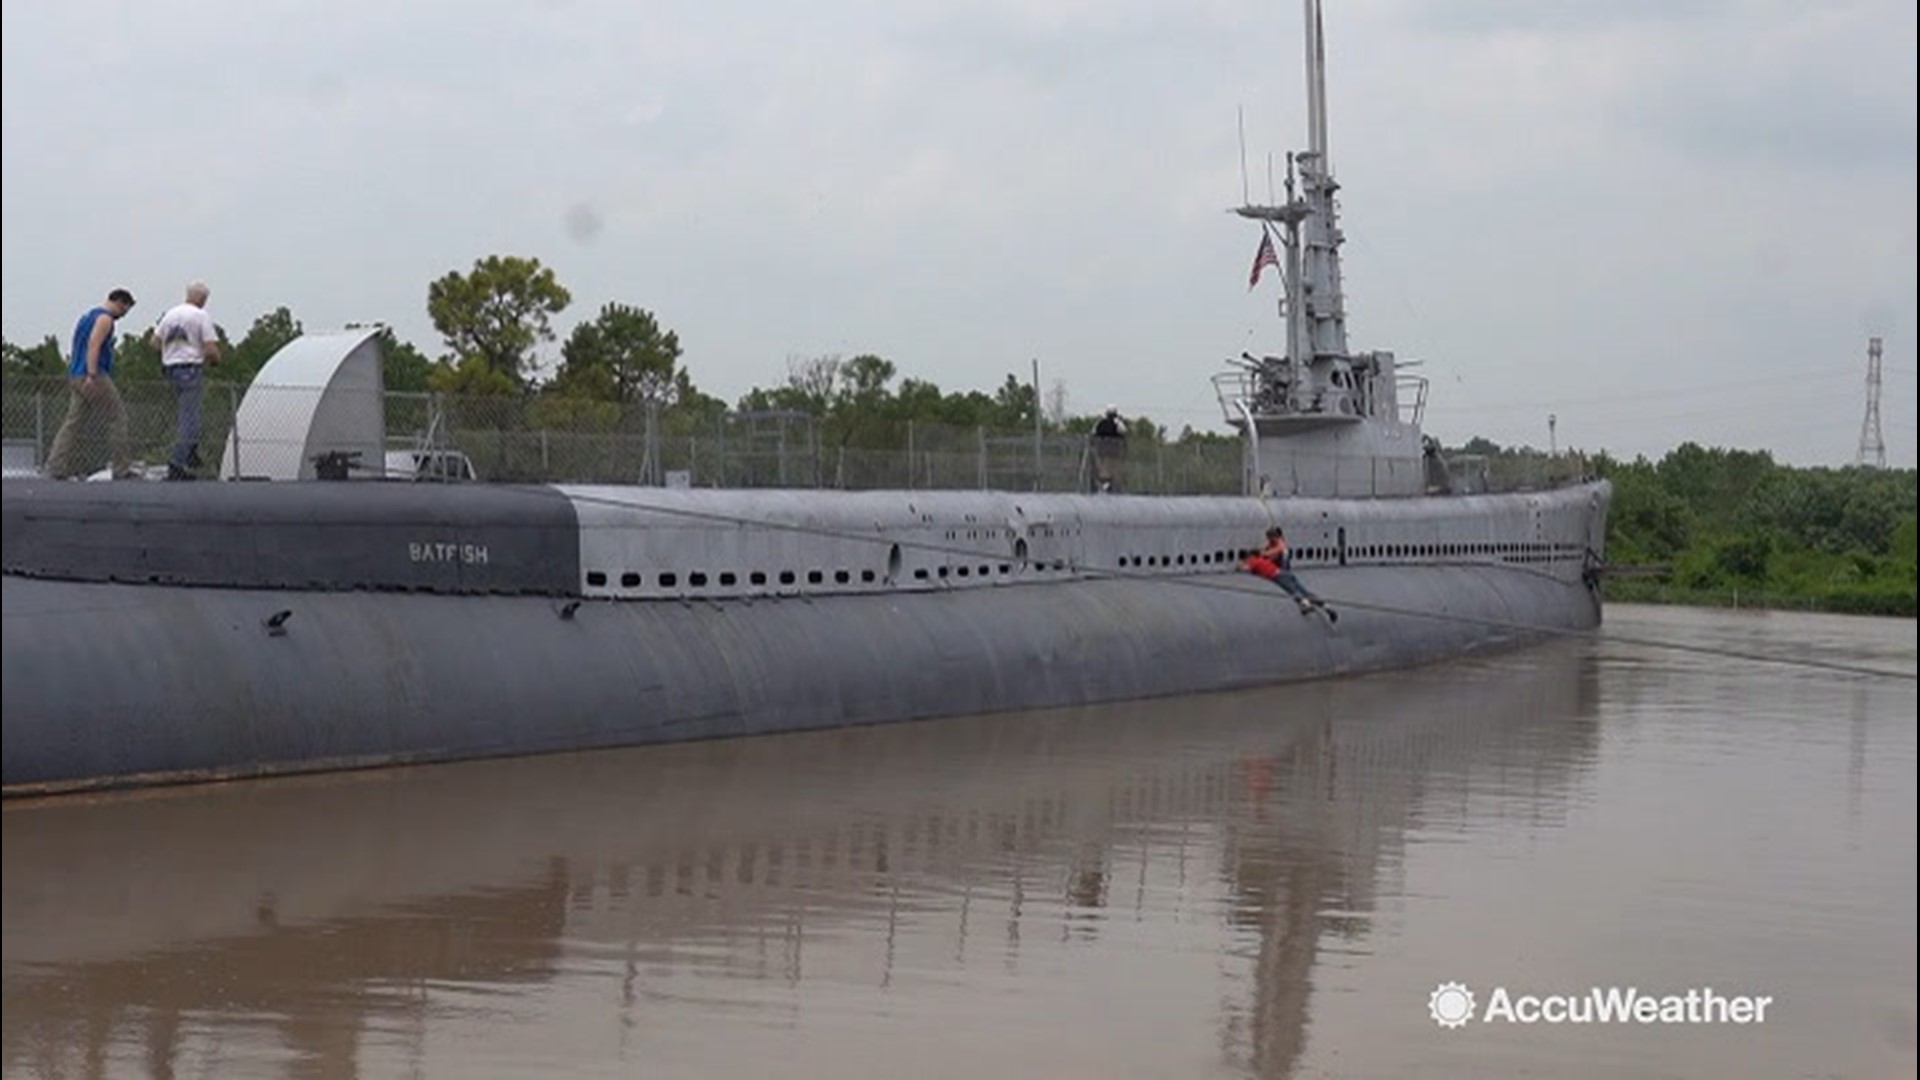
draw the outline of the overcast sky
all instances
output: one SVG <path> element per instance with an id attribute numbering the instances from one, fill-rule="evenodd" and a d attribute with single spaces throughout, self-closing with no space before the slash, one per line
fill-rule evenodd
<path id="1" fill-rule="evenodd" d="M 574 293 L 560 332 L 612 300 L 647 308 L 679 334 L 694 383 L 725 399 L 784 380 L 789 357 L 875 352 L 944 389 L 990 388 L 1039 359 L 1044 383 L 1064 380 L 1075 413 L 1111 404 L 1171 425 L 1225 430 L 1208 378 L 1243 349 L 1279 351 L 1275 278 L 1247 292 L 1258 229 L 1223 212 L 1242 194 L 1235 110 L 1243 106 L 1256 195 L 1273 156 L 1304 143 L 1300 4 L 1212 0 L 815 0 L 809 3 L 401 0 L 47 1 L 4 5 L 4 334 L 14 342 L 60 333 L 111 286 L 127 285 L 153 317 L 195 276 L 212 284 L 211 312 L 237 336 L 261 312 L 285 303 L 313 330 L 377 318 L 437 356 L 444 348 L 423 312 L 428 281 L 491 253 L 538 256 Z M 1763 449 L 1802 465 L 1851 462 L 1861 426 L 1867 336 L 1886 338 L 1883 423 L 1890 465 L 1915 463 L 1916 213 L 1916 16 L 1912 0 L 1329 0 L 1330 145 L 1343 202 L 1352 344 L 1420 359 L 1433 382 L 1426 428 L 1453 444 L 1473 434 L 1545 447 L 1553 413 L 1560 445 L 1657 456 L 1683 440 Z"/>

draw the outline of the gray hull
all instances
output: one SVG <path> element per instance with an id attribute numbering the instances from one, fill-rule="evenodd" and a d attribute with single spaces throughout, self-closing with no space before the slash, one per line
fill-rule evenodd
<path id="1" fill-rule="evenodd" d="M 1224 562 L 1099 571 L 1074 554 L 1066 568 L 916 586 L 905 555 L 897 581 L 749 595 L 620 598 L 617 588 L 537 591 L 534 580 L 503 580 L 500 591 L 345 591 L 327 579 L 306 588 L 170 582 L 151 566 L 165 561 L 179 578 L 282 572 L 300 561 L 296 535 L 339 553 L 322 521 L 282 535 L 270 559 L 260 517 L 250 546 L 221 531 L 221 513 L 257 510 L 268 486 L 210 485 L 192 496 L 143 492 L 128 511 L 75 502 L 69 486 L 9 491 L 3 683 L 5 792 L 14 794 L 702 739 L 1195 693 L 1408 666 L 1599 624 L 1600 602 L 1573 559 L 1517 552 L 1510 559 L 1461 557 L 1464 540 L 1398 546 L 1370 563 L 1360 539 L 1300 574 L 1342 617 L 1304 616 L 1277 588 Z M 1216 528 L 1258 536 L 1248 524 L 1218 517 L 1270 513 L 1274 503 L 1225 500 L 1144 500 L 1141 537 L 1117 522 L 1097 532 L 1137 547 Z M 1357 502 L 1348 527 L 1440 536 L 1447 522 L 1484 535 L 1488 518 L 1460 499 Z M 1519 506 L 1550 552 L 1604 527 L 1604 499 L 1576 491 Z M 767 544 L 841 544 L 733 522 L 713 527 Z M 137 549 L 145 581 L 72 579 L 87 566 L 126 565 Z M 354 503 L 338 518 L 340 529 L 368 529 L 371 503 Z M 1058 512 L 1033 540 L 1086 533 Z M 955 513 L 1000 496 L 954 494 Z M 490 539 L 490 569 L 502 572 L 504 540 Z M 582 526 L 583 550 L 608 538 Z M 918 495 L 925 520 L 940 496 Z M 1084 500 L 1115 514 L 1116 501 Z"/>
<path id="2" fill-rule="evenodd" d="M 123 784 L 661 742 L 1191 693 L 1409 665 L 1527 639 L 1507 623 L 1590 628 L 1601 613 L 1588 589 L 1512 568 L 1437 567 L 1413 569 L 1355 568 L 1318 574 L 1315 587 L 1347 604 L 1339 624 L 1304 616 L 1269 584 L 1246 576 L 1209 579 L 1219 590 L 1158 581 L 1096 581 L 884 600 L 855 597 L 682 604 L 594 602 L 563 620 L 549 599 L 248 591 L 4 579 L 4 778 L 8 793 L 107 783 Z M 1445 620 L 1362 610 L 1356 603 L 1449 613 Z M 284 636 L 268 636 L 261 619 L 291 609 Z"/>

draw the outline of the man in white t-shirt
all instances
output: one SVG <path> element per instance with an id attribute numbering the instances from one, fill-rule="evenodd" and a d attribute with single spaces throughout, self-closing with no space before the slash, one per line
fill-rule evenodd
<path id="1" fill-rule="evenodd" d="M 195 281 L 187 287 L 185 301 L 166 311 L 152 333 L 159 347 L 164 373 L 177 392 L 177 434 L 168 469 L 168 480 L 193 480 L 201 463 L 199 448 L 204 367 L 221 359 L 217 327 L 204 308 L 210 293 L 205 282 Z"/>

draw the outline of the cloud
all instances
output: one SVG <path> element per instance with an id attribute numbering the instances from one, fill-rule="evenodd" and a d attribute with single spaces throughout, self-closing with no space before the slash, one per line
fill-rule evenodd
<path id="1" fill-rule="evenodd" d="M 552 265 L 577 298 L 559 328 L 613 299 L 651 309 L 681 336 L 695 382 L 725 398 L 782 379 L 789 354 L 880 351 L 908 374 L 952 387 L 989 388 L 1036 357 L 1081 410 L 1114 400 L 1173 426 L 1221 427 L 1208 378 L 1224 356 L 1278 346 L 1272 296 L 1243 285 L 1256 235 L 1222 211 L 1242 195 L 1236 113 L 1244 107 L 1253 187 L 1302 140 L 1301 30 L 1297 8 L 1114 0 L 840 2 L 795 6 L 582 0 L 478 9 L 446 0 L 174 6 L 82 1 L 2 8 L 4 326 L 10 341 L 58 332 L 109 283 L 153 293 L 205 276 L 228 324 L 287 303 L 311 327 L 373 316 L 438 352 L 423 306 L 426 282 L 490 253 L 533 255 Z M 1914 12 L 1896 3 L 1400 2 L 1334 6 L 1327 14 L 1333 158 L 1341 180 L 1353 340 L 1429 360 L 1437 432 L 1539 441 L 1537 416 L 1486 406 L 1537 402 L 1559 413 L 1563 440 L 1653 453 L 1682 440 L 1765 439 L 1786 459 L 1849 459 L 1857 406 L 1744 387 L 1829 365 L 1856 390 L 1864 324 L 1887 325 L 1888 367 L 1912 366 L 1915 313 Z M 1742 411 L 1637 408 L 1620 391 L 1717 384 Z M 87 79 L 70 78 L 69 44 L 96 38 Z M 154 56 L 206 55 L 207 63 L 156 67 Z M 1889 394 L 1889 434 L 1913 413 Z"/>

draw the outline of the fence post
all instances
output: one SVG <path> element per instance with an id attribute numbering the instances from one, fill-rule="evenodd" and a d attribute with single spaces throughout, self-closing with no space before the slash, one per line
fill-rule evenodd
<path id="1" fill-rule="evenodd" d="M 240 402 L 237 396 L 238 392 L 233 383 L 227 383 L 227 394 L 229 401 L 229 414 L 231 418 L 230 433 L 233 462 L 232 479 L 239 480 L 244 476 L 241 466 L 241 431 L 238 422 L 238 410 Z"/>
<path id="2" fill-rule="evenodd" d="M 987 490 L 989 486 L 987 451 L 987 440 L 984 426 L 976 426 L 978 453 L 978 466 L 979 486 L 982 491 Z"/>
<path id="3" fill-rule="evenodd" d="M 789 486 L 787 468 L 787 418 L 783 411 L 778 417 L 777 460 L 777 485 L 782 488 Z"/>
<path id="4" fill-rule="evenodd" d="M 36 448 L 34 464 L 36 468 L 42 466 L 46 460 L 47 454 L 44 430 L 44 388 L 36 388 L 34 399 L 35 403 L 35 440 Z"/>
<path id="5" fill-rule="evenodd" d="M 647 484 L 654 486 L 664 485 L 664 452 L 659 420 L 660 403 L 650 397 L 647 401 L 646 422 L 646 457 L 648 464 Z"/>
<path id="6" fill-rule="evenodd" d="M 915 429 L 914 422 L 910 419 L 907 423 L 906 486 L 908 490 L 912 490 L 914 486 L 915 452 Z"/>

